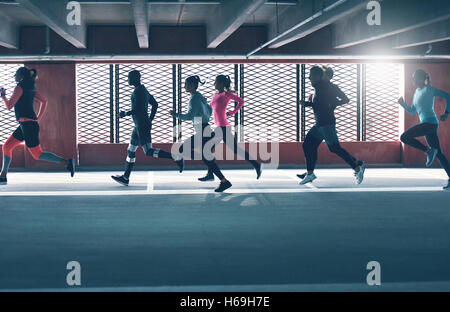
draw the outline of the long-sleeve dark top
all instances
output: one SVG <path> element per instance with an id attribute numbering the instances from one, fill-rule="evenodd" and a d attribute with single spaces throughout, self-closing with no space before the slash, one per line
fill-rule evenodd
<path id="1" fill-rule="evenodd" d="M 342 90 L 336 85 L 330 82 L 322 81 L 314 86 L 315 90 L 315 94 L 312 102 L 309 101 L 305 102 L 305 106 L 314 108 L 313 109 L 317 126 L 322 126 L 333 125 L 337 122 L 334 113 L 337 106 L 343 105 L 349 102 L 348 98 Z"/>
<path id="2" fill-rule="evenodd" d="M 137 125 L 148 122 L 152 122 L 155 117 L 158 108 L 158 104 L 152 95 L 147 90 L 144 85 L 138 85 L 135 89 L 131 96 L 131 110 L 127 112 L 127 116 L 131 115 L 135 124 Z M 150 117 L 148 115 L 148 103 L 152 106 Z"/>

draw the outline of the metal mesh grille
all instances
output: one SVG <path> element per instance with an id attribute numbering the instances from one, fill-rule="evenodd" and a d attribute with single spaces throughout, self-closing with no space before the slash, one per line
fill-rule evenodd
<path id="1" fill-rule="evenodd" d="M 153 143 L 173 143 L 173 119 L 168 112 L 173 109 L 173 84 L 172 65 L 168 64 L 119 64 L 119 105 L 120 110 L 131 110 L 131 95 L 133 91 L 133 87 L 128 85 L 128 73 L 133 70 L 139 70 L 141 74 L 141 82 L 153 96 L 159 105 L 158 110 L 152 128 L 152 139 Z M 127 117 L 120 120 L 119 129 L 119 143 L 128 143 L 134 125 L 131 117 Z M 149 115 L 151 111 L 151 105 L 149 105 Z"/>
<path id="2" fill-rule="evenodd" d="M 366 64 L 366 94 L 365 141 L 398 141 L 399 137 L 399 106 L 396 102 L 400 94 L 401 68 L 401 64 Z"/>
<path id="3" fill-rule="evenodd" d="M 336 127 L 340 141 L 358 141 L 358 112 L 357 105 L 358 87 L 357 82 L 358 76 L 356 64 L 316 64 L 322 67 L 322 65 L 331 66 L 334 71 L 334 76 L 331 82 L 337 85 L 347 96 L 351 102 L 335 109 L 336 123 L 337 123 Z M 313 111 L 311 108 L 306 108 L 305 123 L 306 133 L 314 125 L 315 121 Z M 305 84 L 306 100 L 310 95 L 314 94 L 314 89 L 308 79 L 306 79 Z M 315 64 L 306 64 L 306 77 L 308 77 L 310 69 Z"/>
<path id="4" fill-rule="evenodd" d="M 76 66 L 77 95 L 78 125 L 78 143 L 110 143 L 110 66 L 106 64 L 80 64 Z"/>
<path id="5" fill-rule="evenodd" d="M 0 112 L 1 116 L 0 127 L 0 144 L 3 144 L 12 133 L 16 129 L 18 125 L 15 119 L 14 110 L 8 111 L 3 103 L 0 103 Z M 1 81 L 2 85 L 0 87 L 7 89 L 7 97 L 10 98 L 16 86 L 14 75 L 18 68 L 24 65 L 16 64 L 0 64 Z"/>
<path id="6" fill-rule="evenodd" d="M 187 112 L 190 95 L 184 91 L 184 80 L 190 76 L 197 75 L 206 83 L 203 85 L 199 85 L 198 91 L 208 100 L 210 104 L 213 95 L 216 91 L 214 85 L 216 75 L 229 75 L 231 79 L 231 88 L 234 89 L 235 80 L 234 77 L 234 64 L 183 64 L 181 74 L 182 72 L 181 78 L 182 104 L 181 102 L 182 114 Z M 194 130 L 191 121 L 182 122 L 182 140 L 185 140 L 194 134 Z M 234 121 L 229 118 L 230 124 L 234 125 Z M 235 104 L 230 103 L 230 106 Z M 213 118 L 211 115 L 211 121 Z"/>
<path id="7" fill-rule="evenodd" d="M 295 142 L 297 133 L 297 69 L 295 64 L 249 64 L 244 66 L 244 94 L 245 104 L 244 109 L 245 113 L 244 118 L 244 141 L 249 142 L 266 141 L 265 137 L 267 133 L 261 133 L 262 127 L 266 127 L 269 129 L 279 129 L 279 142 Z"/>
<path id="8" fill-rule="evenodd" d="M 280 142 L 295 142 L 297 138 L 297 126 L 300 130 L 300 120 L 304 120 L 301 134 L 302 138 L 315 122 L 312 109 L 306 109 L 302 118 L 297 120 L 297 72 L 297 64 L 251 64 L 241 65 L 236 71 L 236 64 L 185 64 L 177 66 L 178 74 L 174 76 L 173 64 L 128 64 L 114 65 L 117 70 L 110 73 L 110 64 L 79 64 L 77 68 L 78 139 L 80 143 L 105 143 L 114 142 L 127 143 L 134 123 L 131 118 L 116 120 L 116 109 L 126 110 L 130 109 L 130 99 L 133 88 L 129 86 L 127 80 L 128 72 L 134 69 L 141 70 L 143 83 L 159 103 L 158 113 L 153 126 L 153 143 L 172 143 L 174 138 L 173 119 L 168 112 L 174 108 L 174 101 L 184 114 L 187 111 L 189 96 L 184 90 L 184 80 L 191 75 L 198 75 L 207 83 L 198 89 L 210 102 L 214 93 L 214 78 L 220 74 L 229 75 L 232 80 L 232 88 L 241 87 L 246 104 L 240 119 L 245 124 L 244 135 L 239 137 L 247 142 L 264 141 L 258 132 L 258 127 L 263 126 L 280 129 Z M 355 141 L 359 139 L 370 141 L 397 141 L 399 133 L 399 109 L 395 102 L 400 92 L 401 74 L 402 64 L 369 64 L 365 65 L 347 64 L 325 64 L 332 66 L 334 73 L 333 81 L 349 96 L 350 103 L 336 109 L 337 125 L 340 141 Z M 0 137 L 4 142 L 15 126 L 13 112 L 8 112 L 2 107 L 3 118 L 0 127 Z M 14 73 L 19 65 L 0 65 L 6 82 L 4 86 L 11 92 L 15 85 L 13 79 Z M 192 122 L 182 122 L 182 141 L 193 134 Z M 308 79 L 302 82 L 301 93 L 307 97 L 315 92 Z M 312 64 L 303 65 L 307 77 Z M 174 88 L 174 83 L 178 83 L 178 88 Z M 116 95 L 111 100 L 111 92 Z M 238 76 L 240 81 L 234 81 Z M 232 125 L 235 121 L 230 119 Z"/>

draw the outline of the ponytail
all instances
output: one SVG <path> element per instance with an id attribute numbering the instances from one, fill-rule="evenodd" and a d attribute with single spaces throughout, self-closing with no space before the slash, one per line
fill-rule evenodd
<path id="1" fill-rule="evenodd" d="M 37 80 L 37 70 L 33 68 L 29 70 L 30 78 L 33 81 Z"/>
<path id="2" fill-rule="evenodd" d="M 186 83 L 191 84 L 197 89 L 199 84 L 204 85 L 205 83 L 205 81 L 202 81 L 198 75 L 194 75 L 196 76 L 190 76 L 186 79 Z"/>
<path id="3" fill-rule="evenodd" d="M 25 67 L 21 67 L 17 70 L 16 75 L 23 79 L 24 82 L 29 83 L 34 83 L 37 78 L 37 70 L 35 69 L 29 69 Z"/>
<path id="4" fill-rule="evenodd" d="M 194 79 L 199 83 L 202 85 L 203 85 L 207 82 L 206 81 L 202 81 L 198 75 L 194 76 Z"/>
<path id="5" fill-rule="evenodd" d="M 431 85 L 431 81 L 430 77 L 428 73 L 426 73 L 425 82 L 426 85 L 430 86 Z"/>

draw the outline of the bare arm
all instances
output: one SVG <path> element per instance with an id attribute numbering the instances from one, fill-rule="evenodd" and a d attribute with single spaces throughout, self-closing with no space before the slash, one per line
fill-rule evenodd
<path id="1" fill-rule="evenodd" d="M 37 120 L 40 121 L 42 118 L 46 110 L 47 104 L 48 104 L 48 100 L 44 97 L 38 92 L 36 90 L 35 94 L 35 98 L 39 103 L 40 101 L 40 108 L 39 112 L 37 116 Z"/>
<path id="2" fill-rule="evenodd" d="M 2 98 L 5 104 L 7 109 L 10 110 L 15 106 L 22 95 L 23 93 L 22 89 L 20 86 L 16 86 L 12 95 L 10 99 L 9 100 L 5 97 L 7 96 L 2 96 Z"/>

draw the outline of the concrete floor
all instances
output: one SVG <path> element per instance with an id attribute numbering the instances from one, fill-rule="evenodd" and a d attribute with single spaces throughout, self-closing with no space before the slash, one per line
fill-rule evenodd
<path id="1" fill-rule="evenodd" d="M 442 169 L 372 169 L 368 168 L 363 185 L 354 186 L 351 169 L 323 169 L 316 172 L 318 179 L 311 186 L 299 186 L 295 170 L 264 170 L 261 180 L 257 181 L 253 170 L 226 170 L 225 174 L 235 186 L 224 194 L 215 194 L 213 190 L 217 182 L 202 183 L 195 181 L 204 171 L 187 171 L 182 174 L 172 171 L 134 172 L 129 188 L 114 184 L 109 176 L 118 172 L 81 172 L 71 179 L 64 173 L 10 173 L 8 186 L 0 186 L 0 290 L 129 291 L 375 291 L 450 290 L 450 192 L 441 191 L 447 179 Z M 66 283 L 66 264 L 73 259 L 81 264 L 81 287 L 68 287 Z M 369 287 L 366 283 L 367 263 L 373 260 L 381 264 L 381 286 Z"/>

